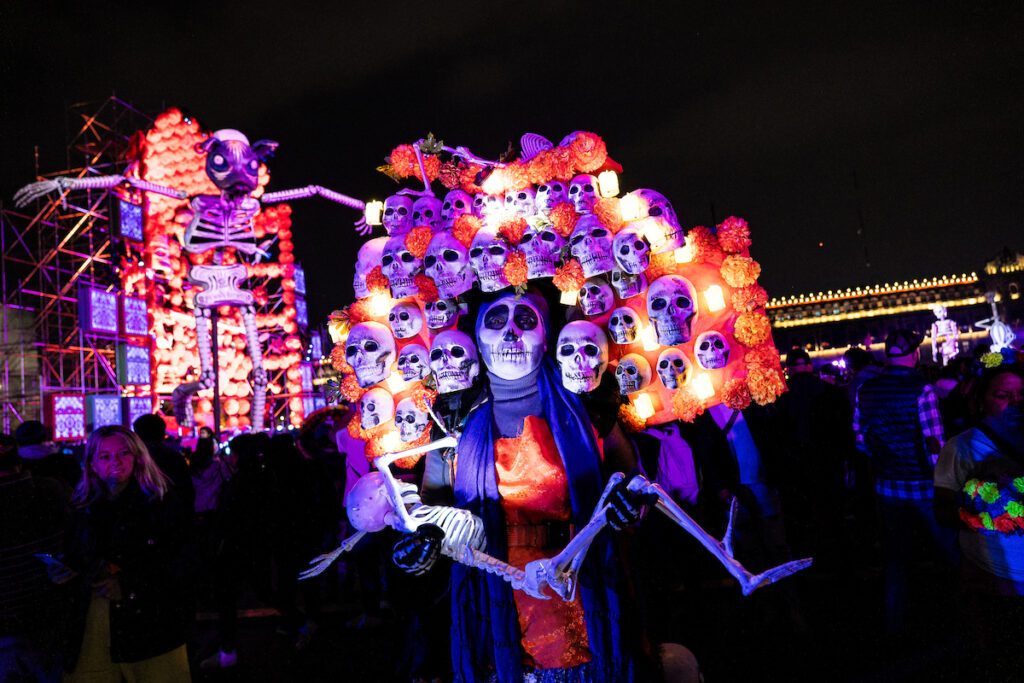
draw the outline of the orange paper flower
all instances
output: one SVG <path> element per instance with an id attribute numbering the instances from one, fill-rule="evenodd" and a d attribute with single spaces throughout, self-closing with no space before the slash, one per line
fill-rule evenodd
<path id="1" fill-rule="evenodd" d="M 431 227 L 427 225 L 421 225 L 411 229 L 405 236 L 404 243 L 406 247 L 417 259 L 422 260 L 426 253 L 428 246 L 433 235 Z"/>
<path id="2" fill-rule="evenodd" d="M 344 344 L 338 342 L 332 349 L 330 356 L 331 366 L 337 371 L 343 374 L 349 374 L 353 372 L 352 368 L 345 359 L 345 349 Z"/>
<path id="3" fill-rule="evenodd" d="M 527 171 L 530 182 L 537 185 L 543 184 L 549 181 L 554 175 L 554 171 L 549 152 L 546 150 L 540 152 L 527 163 Z"/>
<path id="4" fill-rule="evenodd" d="M 520 216 L 516 216 L 503 222 L 498 229 L 498 233 L 504 237 L 511 245 L 517 246 L 528 227 L 526 220 Z"/>
<path id="5" fill-rule="evenodd" d="M 570 259 L 566 264 L 558 268 L 553 278 L 553 282 L 558 289 L 563 292 L 578 291 L 586 280 L 581 264 L 576 259 Z"/>
<path id="6" fill-rule="evenodd" d="M 405 178 L 418 173 L 419 169 L 415 150 L 412 145 L 400 145 L 392 150 L 388 160 L 397 176 Z"/>
<path id="7" fill-rule="evenodd" d="M 735 410 L 742 410 L 749 406 L 751 402 L 751 396 L 750 391 L 745 380 L 737 378 L 729 381 L 723 386 L 721 394 L 722 402 L 729 408 Z"/>
<path id="8" fill-rule="evenodd" d="M 530 175 L 527 166 L 519 161 L 515 161 L 508 164 L 501 169 L 505 192 L 522 190 L 531 185 Z"/>
<path id="9" fill-rule="evenodd" d="M 735 338 L 742 344 L 749 347 L 756 346 L 765 342 L 769 337 L 771 329 L 769 319 L 763 313 L 753 312 L 740 313 L 735 323 L 734 332 Z"/>
<path id="10" fill-rule="evenodd" d="M 750 312 L 762 308 L 767 304 L 768 298 L 766 290 L 762 287 L 758 285 L 750 285 L 733 291 L 731 298 L 733 308 L 739 312 Z"/>
<path id="11" fill-rule="evenodd" d="M 418 410 L 428 413 L 428 404 L 432 406 L 437 396 L 437 392 L 420 384 L 420 385 L 413 389 L 411 395 Z"/>
<path id="12" fill-rule="evenodd" d="M 439 158 L 433 155 L 425 155 L 423 157 L 423 165 L 427 176 L 426 181 L 431 182 L 435 180 L 439 177 L 441 166 L 441 162 Z M 419 169 L 417 165 L 414 175 L 419 176 Z"/>
<path id="13" fill-rule="evenodd" d="M 704 405 L 702 400 L 697 398 L 689 389 L 679 389 L 674 392 L 672 399 L 672 409 L 677 418 L 686 422 L 693 422 L 696 418 L 704 412 Z"/>
<path id="14" fill-rule="evenodd" d="M 557 147 L 548 151 L 549 162 L 551 166 L 553 177 L 564 182 L 568 182 L 576 175 L 575 170 L 575 161 L 569 149 L 561 147 Z"/>
<path id="15" fill-rule="evenodd" d="M 551 209 L 549 217 L 555 231 L 564 237 L 568 237 L 572 232 L 578 219 L 574 206 L 566 202 L 561 202 Z"/>
<path id="16" fill-rule="evenodd" d="M 342 379 L 339 389 L 342 396 L 351 403 L 357 403 L 366 391 L 360 387 L 354 374 L 346 374 Z M 355 421 L 357 428 L 359 425 L 359 421 L 357 418 Z"/>
<path id="17" fill-rule="evenodd" d="M 663 275 L 675 273 L 677 269 L 673 252 L 668 253 L 656 254 L 651 255 L 649 265 L 645 273 L 648 283 L 652 282 Z"/>
<path id="18" fill-rule="evenodd" d="M 621 425 L 629 432 L 640 432 L 646 429 L 647 425 L 646 419 L 640 416 L 635 407 L 630 403 L 625 403 L 619 406 L 618 418 Z"/>
<path id="19" fill-rule="evenodd" d="M 447 189 L 452 190 L 461 188 L 461 178 L 462 168 L 458 162 L 452 161 L 448 161 L 441 164 L 438 175 L 441 182 Z"/>
<path id="20" fill-rule="evenodd" d="M 476 233 L 482 228 L 483 224 L 481 219 L 470 214 L 465 214 L 457 218 L 454 223 L 451 232 L 452 236 L 456 239 L 468 249 L 471 245 Z"/>
<path id="21" fill-rule="evenodd" d="M 745 362 L 749 365 L 758 365 L 773 368 L 781 368 L 781 360 L 777 349 L 771 344 L 763 344 L 747 350 L 744 355 Z"/>
<path id="22" fill-rule="evenodd" d="M 750 246 L 751 242 L 749 235 L 749 231 L 747 222 L 741 218 L 733 217 L 729 217 L 723 223 L 718 226 L 717 235 L 719 243 L 723 251 L 730 254 L 742 252 Z"/>
<path id="23" fill-rule="evenodd" d="M 388 293 L 389 289 L 389 280 L 382 272 L 382 266 L 377 265 L 366 275 L 366 285 L 371 294 L 381 294 Z"/>
<path id="24" fill-rule="evenodd" d="M 709 229 L 703 226 L 696 226 L 687 233 L 686 242 L 692 247 L 692 263 L 699 264 L 703 263 L 714 262 L 721 252 L 717 239 L 711 233 Z"/>
<path id="25" fill-rule="evenodd" d="M 720 268 L 720 273 L 728 285 L 732 287 L 745 287 L 755 283 L 760 273 L 760 265 L 749 257 L 737 255 L 731 255 L 725 258 Z"/>
<path id="26" fill-rule="evenodd" d="M 749 366 L 747 378 L 747 383 L 752 399 L 760 405 L 767 405 L 775 401 L 785 390 L 785 384 L 780 374 L 777 370 L 756 365 Z"/>
<path id="27" fill-rule="evenodd" d="M 418 288 L 418 292 L 415 297 L 424 303 L 430 303 L 438 300 L 439 294 L 433 278 L 423 273 L 417 273 L 414 278 L 414 282 Z"/>
<path id="28" fill-rule="evenodd" d="M 365 321 L 375 319 L 370 309 L 370 302 L 368 298 L 364 298 L 356 301 L 348 307 L 348 314 L 351 326 Z"/>
<path id="29" fill-rule="evenodd" d="M 468 164 L 463 167 L 460 177 L 462 189 L 470 194 L 475 194 L 483 192 L 482 188 L 476 184 L 475 180 L 477 176 L 484 167 L 477 164 Z"/>
<path id="30" fill-rule="evenodd" d="M 620 200 L 616 197 L 598 198 L 595 203 L 594 208 L 594 213 L 602 223 L 606 227 L 614 233 L 616 233 L 623 228 L 625 224 L 622 220 L 619 202 Z"/>
<path id="31" fill-rule="evenodd" d="M 575 167 L 586 174 L 597 170 L 604 164 L 607 157 L 606 145 L 602 139 L 594 133 L 578 131 L 569 144 L 569 148 Z"/>
<path id="32" fill-rule="evenodd" d="M 527 283 L 528 268 L 525 254 L 518 251 L 510 251 L 503 267 L 503 274 L 511 286 L 516 287 Z"/>

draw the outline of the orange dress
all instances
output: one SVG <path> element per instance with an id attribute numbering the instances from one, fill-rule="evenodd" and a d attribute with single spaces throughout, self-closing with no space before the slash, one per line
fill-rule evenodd
<path id="1" fill-rule="evenodd" d="M 498 439 L 495 443 L 495 462 L 498 486 L 508 527 L 537 525 L 549 521 L 568 522 L 572 513 L 567 477 L 549 427 L 544 419 L 534 416 L 527 416 L 521 437 Z M 583 609 L 579 596 L 570 603 L 553 596 L 550 600 L 539 600 L 521 591 L 514 591 L 522 640 L 527 665 L 543 669 L 574 667 L 591 660 Z M 516 535 L 509 531 L 509 563 L 520 568 L 535 559 L 550 557 L 560 551 L 560 547 L 537 547 L 526 545 L 513 545 L 512 540 Z"/>

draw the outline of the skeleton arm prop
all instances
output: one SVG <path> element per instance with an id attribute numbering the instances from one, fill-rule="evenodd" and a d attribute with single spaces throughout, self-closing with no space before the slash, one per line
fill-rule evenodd
<path id="1" fill-rule="evenodd" d="M 188 199 L 187 193 L 143 180 L 132 176 L 116 175 L 110 176 L 95 176 L 80 178 L 75 178 L 60 176 L 51 180 L 38 181 L 27 185 L 18 190 L 14 196 L 15 206 L 20 209 L 33 201 L 55 191 L 61 193 L 62 203 L 66 204 L 66 195 L 70 190 L 109 189 L 126 182 L 134 188 L 147 192 L 151 192 L 179 199 Z"/>
<path id="2" fill-rule="evenodd" d="M 309 185 L 305 187 L 262 194 L 260 199 L 264 203 L 273 203 L 320 196 L 332 201 L 360 211 L 365 210 L 365 202 L 317 185 Z M 364 216 L 355 225 L 358 233 L 362 235 L 368 234 L 373 228 L 367 224 Z"/>

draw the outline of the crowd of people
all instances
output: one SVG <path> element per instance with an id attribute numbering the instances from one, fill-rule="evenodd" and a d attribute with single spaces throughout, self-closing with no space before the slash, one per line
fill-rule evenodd
<path id="1" fill-rule="evenodd" d="M 540 671 L 572 672 L 573 680 L 698 680 L 699 668 L 687 635 L 700 625 L 680 624 L 680 602 L 702 585 L 725 577 L 670 521 L 642 506 L 648 501 L 620 491 L 609 520 L 617 532 L 599 537 L 580 576 L 579 600 L 538 602 L 492 577 L 450 562 L 440 552 L 447 540 L 429 525 L 406 537 L 388 529 L 368 536 L 342 561 L 315 580 L 298 581 L 309 560 L 355 532 L 345 516 L 344 496 L 370 467 L 360 441 L 348 435 L 352 409 L 341 406 L 315 412 L 297 432 L 242 434 L 221 445 L 207 428 L 186 443 L 170 438 L 159 414 L 140 418 L 131 429 L 114 426 L 97 429 L 78 453 L 57 447 L 43 423 L 28 421 L 0 443 L 0 681 L 188 681 L 198 668 L 226 669 L 238 665 L 238 602 L 245 593 L 276 609 L 278 632 L 300 651 L 316 636 L 322 602 L 343 593 L 360 608 L 347 627 L 370 630 L 393 618 L 404 641 L 395 645 L 394 680 L 478 680 L 481 660 L 499 680 L 522 680 L 526 660 Z M 786 355 L 788 391 L 774 404 L 735 411 L 717 405 L 690 423 L 676 422 L 628 435 L 615 420 L 616 391 L 586 397 L 592 426 L 579 421 L 545 364 L 524 378 L 490 377 L 489 407 L 478 390 L 447 397 L 437 410 L 461 417 L 462 444 L 477 442 L 483 457 L 453 469 L 450 452 L 433 453 L 398 475 L 418 487 L 420 503 L 469 509 L 489 550 L 519 565 L 561 546 L 587 521 L 603 484 L 597 465 L 647 476 L 713 533 L 722 533 L 732 499 L 736 499 L 732 542 L 737 558 L 754 573 L 798 557 L 815 557 L 815 571 L 843 574 L 877 562 L 884 576 L 880 628 L 894 649 L 911 636 L 911 593 L 924 582 L 940 580 L 989 681 L 1020 668 L 1013 639 L 1024 621 L 1024 434 L 1021 419 L 1024 373 L 1017 363 L 982 364 L 979 353 L 941 369 L 920 363 L 920 335 L 900 329 L 887 336 L 883 359 L 860 347 L 847 350 L 839 373 L 834 365 L 818 367 L 803 349 Z M 790 578 L 764 590 L 758 599 L 765 627 L 798 637 L 809 629 L 799 582 Z M 189 636 L 198 608 L 217 612 L 217 641 L 211 651 L 197 652 Z M 539 481 L 569 477 L 566 497 L 553 499 Z M 572 455 L 561 470 L 550 467 L 552 443 Z M 501 474 L 497 489 L 486 472 L 491 468 Z"/>

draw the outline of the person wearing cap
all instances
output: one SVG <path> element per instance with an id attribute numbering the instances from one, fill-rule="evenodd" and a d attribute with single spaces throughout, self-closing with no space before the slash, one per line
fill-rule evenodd
<path id="1" fill-rule="evenodd" d="M 62 452 L 54 442 L 52 429 L 37 420 L 28 420 L 19 425 L 14 434 L 17 444 L 17 454 L 21 458 L 24 469 L 37 477 L 46 477 L 59 480 L 66 485 L 69 499 L 81 476 L 81 468 L 73 456 Z"/>
<path id="2" fill-rule="evenodd" d="M 885 351 L 888 363 L 880 376 L 865 382 L 858 392 L 854 412 L 854 428 L 859 446 L 868 454 L 874 468 L 885 571 L 885 599 L 886 627 L 888 635 L 897 635 L 903 630 L 907 598 L 907 571 L 915 532 L 924 532 L 942 557 L 952 566 L 956 563 L 955 539 L 951 530 L 940 527 L 933 514 L 933 473 L 936 460 L 943 444 L 943 431 L 936 391 L 915 369 L 920 357 L 919 346 L 923 337 L 909 329 L 897 329 L 886 338 Z"/>

